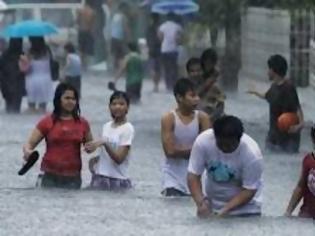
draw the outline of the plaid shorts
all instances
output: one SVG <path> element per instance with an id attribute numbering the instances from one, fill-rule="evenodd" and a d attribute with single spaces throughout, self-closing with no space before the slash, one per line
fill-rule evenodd
<path id="1" fill-rule="evenodd" d="M 91 189 L 107 190 L 111 191 L 120 190 L 125 190 L 131 188 L 132 186 L 130 179 L 119 179 L 105 176 L 94 174 L 91 181 L 90 186 Z"/>

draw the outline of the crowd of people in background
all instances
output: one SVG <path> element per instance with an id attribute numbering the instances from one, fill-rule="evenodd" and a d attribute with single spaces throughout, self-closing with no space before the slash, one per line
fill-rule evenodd
<path id="1" fill-rule="evenodd" d="M 9 45 L 0 58 L 0 73 L 1 89 L 5 102 L 5 110 L 9 113 L 20 113 L 22 98 L 26 95 L 29 113 L 47 113 L 47 103 L 53 101 L 53 112 L 46 114 L 37 124 L 23 148 L 25 162 L 41 141 L 45 140 L 47 148 L 41 163 L 41 170 L 43 174 L 39 176 L 41 186 L 77 189 L 81 188 L 81 146 L 89 154 L 99 149 L 100 153 L 89 160 L 89 167 L 92 176 L 89 188 L 105 190 L 124 190 L 132 187 L 132 182 L 127 173 L 135 131 L 133 125 L 126 119 L 130 104 L 140 104 L 142 87 L 145 76 L 144 64 L 137 42 L 132 42 L 127 17 L 128 3 L 120 3 L 110 18 L 110 26 L 106 25 L 106 41 L 110 46 L 110 57 L 113 63 L 114 85 L 125 73 L 126 81 L 125 92 L 115 90 L 109 100 L 109 108 L 112 119 L 103 125 L 101 140 L 94 140 L 91 131 L 89 123 L 80 113 L 80 106 L 82 71 L 88 67 L 88 57 L 94 53 L 94 29 L 96 18 L 95 13 L 89 2 L 78 13 L 78 51 L 74 43 L 68 42 L 64 47 L 66 60 L 60 82 L 54 92 L 52 69 L 53 54 L 43 37 L 29 37 L 30 47 L 28 51 L 23 52 L 23 40 L 19 38 L 10 39 Z M 186 61 L 186 70 L 187 78 L 179 78 L 178 58 L 183 41 L 184 29 L 179 23 L 175 14 L 169 13 L 163 23 L 158 14 L 152 14 L 146 34 L 149 59 L 150 73 L 153 83 L 153 91 L 160 92 L 160 80 L 164 78 L 166 91 L 173 93 L 177 106 L 172 110 L 161 116 L 161 140 L 165 156 L 162 168 L 162 195 L 168 197 L 192 197 L 196 205 L 197 213 L 200 217 L 233 215 L 244 216 L 260 216 L 262 204 L 261 194 L 263 183 L 263 157 L 259 146 L 254 139 L 245 133 L 242 121 L 233 115 L 226 114 L 225 107 L 226 96 L 221 83 L 221 75 L 218 63 L 220 59 L 214 48 L 208 48 L 198 57 L 193 57 Z M 272 83 L 268 91 L 264 93 L 253 90 L 247 92 L 266 100 L 269 106 L 269 129 L 266 138 L 266 149 L 296 154 L 299 150 L 301 130 L 304 124 L 303 112 L 295 86 L 287 77 L 288 64 L 282 55 L 272 55 L 267 61 L 269 77 Z M 313 151 L 304 158 L 302 173 L 286 211 L 286 215 L 291 215 L 299 202 L 303 199 L 300 216 L 315 218 L 315 156 Z M 278 116 L 286 112 L 297 113 L 298 122 L 285 132 L 279 129 L 277 125 Z M 315 144 L 315 126 L 311 133 L 312 140 Z"/>

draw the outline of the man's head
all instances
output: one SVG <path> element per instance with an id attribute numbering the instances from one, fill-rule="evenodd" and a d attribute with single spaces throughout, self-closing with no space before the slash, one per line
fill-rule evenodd
<path id="1" fill-rule="evenodd" d="M 218 56 L 215 50 L 211 48 L 207 48 L 202 54 L 201 57 L 201 65 L 202 69 L 205 74 L 210 73 L 213 71 L 216 65 L 218 60 Z"/>
<path id="2" fill-rule="evenodd" d="M 223 152 L 226 153 L 231 153 L 235 151 L 239 145 L 241 137 L 242 137 L 244 130 L 243 125 L 240 119 L 234 116 L 227 116 L 229 115 L 218 118 L 214 123 L 213 126 L 217 147 Z"/>
<path id="3" fill-rule="evenodd" d="M 168 19 L 166 20 L 173 21 L 175 22 L 176 20 L 176 14 L 173 12 L 169 12 L 166 17 Z"/>
<path id="4" fill-rule="evenodd" d="M 151 16 L 151 23 L 154 25 L 156 25 L 160 23 L 160 15 L 156 13 L 152 13 Z"/>
<path id="5" fill-rule="evenodd" d="M 190 58 L 186 64 L 186 68 L 187 72 L 189 78 L 193 80 L 198 79 L 202 76 L 203 72 L 201 66 L 201 62 L 199 58 Z"/>
<path id="6" fill-rule="evenodd" d="M 288 69 L 288 65 L 286 60 L 283 56 L 279 55 L 275 54 L 277 55 L 273 55 L 269 58 L 267 63 L 269 68 L 269 76 L 270 80 L 274 80 L 275 77 L 279 77 L 284 78 L 286 75 Z"/>
<path id="7" fill-rule="evenodd" d="M 129 43 L 128 44 L 128 48 L 130 52 L 138 52 L 139 51 L 138 46 L 139 45 L 135 42 L 131 42 Z"/>
<path id="8" fill-rule="evenodd" d="M 182 78 L 177 81 L 174 87 L 173 92 L 177 102 L 179 106 L 181 106 L 185 108 L 186 109 L 190 109 L 194 110 L 197 106 L 199 101 L 199 97 L 195 90 L 195 84 L 190 80 L 186 78 Z"/>

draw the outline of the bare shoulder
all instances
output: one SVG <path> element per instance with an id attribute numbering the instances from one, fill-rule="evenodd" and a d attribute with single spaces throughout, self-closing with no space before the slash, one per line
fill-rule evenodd
<path id="1" fill-rule="evenodd" d="M 161 119 L 162 124 L 173 124 L 174 120 L 174 114 L 172 112 L 168 112 L 164 114 Z"/>
<path id="2" fill-rule="evenodd" d="M 198 116 L 199 120 L 201 120 L 210 119 L 208 115 L 208 114 L 203 111 L 199 110 L 198 112 Z"/>

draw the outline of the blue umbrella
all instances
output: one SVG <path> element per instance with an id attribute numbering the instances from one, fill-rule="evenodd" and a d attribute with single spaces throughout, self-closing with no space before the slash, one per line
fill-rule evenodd
<path id="1" fill-rule="evenodd" d="M 188 14 L 193 13 L 199 11 L 199 5 L 194 2 L 190 0 L 163 0 L 153 4 L 151 8 L 151 11 L 155 13 L 163 14 L 174 13 L 180 15 Z"/>
<path id="2" fill-rule="evenodd" d="M 31 20 L 26 20 L 28 21 L 19 22 L 12 25 L 6 27 L 2 33 L 4 36 L 14 38 L 20 37 L 39 36 L 43 36 L 57 33 L 58 32 L 57 27 L 50 23 L 41 21 Z"/>

